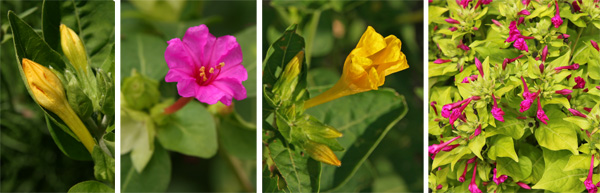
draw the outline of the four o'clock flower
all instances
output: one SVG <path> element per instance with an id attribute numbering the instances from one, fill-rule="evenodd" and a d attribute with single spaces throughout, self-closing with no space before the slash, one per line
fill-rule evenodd
<path id="1" fill-rule="evenodd" d="M 168 46 L 165 52 L 165 59 L 169 69 L 165 78 L 165 82 L 177 82 L 178 93 L 183 97 L 194 97 L 200 101 L 209 104 L 214 104 L 219 101 L 228 106 L 231 105 L 233 98 L 241 100 L 246 98 L 246 89 L 242 84 L 248 77 L 247 72 L 242 64 L 242 51 L 235 37 L 228 35 L 220 37 L 214 37 L 209 31 L 206 25 L 202 25 L 188 28 L 182 39 L 175 38 L 168 41 Z"/>
<path id="2" fill-rule="evenodd" d="M 540 121 L 547 125 L 547 122 L 545 121 L 549 120 L 549 119 L 543 110 L 540 102 L 540 98 L 538 98 L 537 103 L 538 104 L 537 117 Z"/>
<path id="3" fill-rule="evenodd" d="M 459 177 L 459 181 L 461 182 L 465 182 L 466 178 L 465 180 L 466 176 L 466 173 L 468 169 L 468 165 L 471 163 L 475 162 L 477 157 L 474 157 L 468 160 L 467 161 L 466 166 L 465 164 L 465 168 L 462 175 Z"/>
<path id="4" fill-rule="evenodd" d="M 461 83 L 470 83 L 470 81 L 474 81 L 478 79 L 478 75 L 472 75 L 467 77 L 466 77 L 463 79 Z"/>
<path id="5" fill-rule="evenodd" d="M 483 71 L 481 62 L 479 61 L 477 57 L 475 57 L 475 64 L 477 68 L 480 73 L 480 74 L 483 78 L 484 75 L 484 72 Z"/>
<path id="6" fill-rule="evenodd" d="M 496 20 L 492 19 L 492 22 L 499 27 L 503 26 L 502 25 L 501 23 Z"/>
<path id="7" fill-rule="evenodd" d="M 524 38 L 519 38 L 514 42 L 513 46 L 518 49 L 524 51 L 529 52 L 528 47 L 527 43 L 526 43 Z"/>
<path id="8" fill-rule="evenodd" d="M 592 45 L 596 50 L 600 51 L 600 47 L 599 47 L 598 43 L 593 40 L 590 40 L 590 41 Z"/>
<path id="9" fill-rule="evenodd" d="M 516 15 L 530 15 L 531 14 L 528 10 L 525 9 L 521 11 Z"/>
<path id="10" fill-rule="evenodd" d="M 527 85 L 523 77 L 521 77 L 522 83 L 523 81 L 524 90 L 522 95 L 523 95 L 524 100 L 521 102 L 520 107 L 520 111 L 521 113 L 529 109 L 533 103 L 535 99 L 536 99 L 538 94 L 536 93 L 531 93 L 528 89 Z"/>
<path id="11" fill-rule="evenodd" d="M 574 0 L 572 3 L 572 5 L 574 12 L 580 12 L 580 8 L 579 4 L 577 0 Z M 582 2 L 582 0 L 579 0 L 579 2 Z"/>
<path id="12" fill-rule="evenodd" d="M 558 7 L 558 2 L 555 0 L 556 13 L 554 17 L 550 19 L 552 20 L 550 21 L 554 24 L 555 28 L 558 28 L 561 24 L 562 26 L 563 21 L 560 16 L 559 5 Z"/>
<path id="13" fill-rule="evenodd" d="M 521 2 L 526 6 L 528 6 L 529 5 L 531 0 L 522 0 Z"/>
<path id="14" fill-rule="evenodd" d="M 516 182 L 516 184 L 525 189 L 529 189 L 528 190 L 532 188 L 526 184 L 522 182 Z"/>
<path id="15" fill-rule="evenodd" d="M 470 49 L 470 48 L 464 44 L 463 44 L 461 40 L 461 43 L 456 47 L 461 49 L 465 51 L 471 50 Z"/>
<path id="16" fill-rule="evenodd" d="M 578 63 L 574 63 L 574 64 L 567 66 L 556 67 L 555 70 L 558 72 L 564 69 L 571 70 L 577 70 L 579 68 L 579 64 Z"/>
<path id="17" fill-rule="evenodd" d="M 571 108 L 569 109 L 568 109 L 574 116 L 578 116 L 583 118 L 587 118 L 588 117 L 584 114 L 575 109 Z"/>
<path id="18" fill-rule="evenodd" d="M 518 39 L 521 35 L 520 31 L 517 28 L 517 23 L 516 21 L 512 21 L 509 26 L 509 37 L 504 41 L 507 42 L 512 42 Z"/>
<path id="19" fill-rule="evenodd" d="M 493 93 L 492 94 L 492 99 L 493 97 L 494 104 L 492 108 L 491 112 L 494 118 L 498 120 L 499 121 L 504 122 L 504 120 L 503 115 L 505 114 L 502 109 L 498 107 L 496 99 Z"/>
<path id="20" fill-rule="evenodd" d="M 451 27 L 447 29 L 449 29 L 449 30 L 454 32 L 455 31 L 459 28 L 455 27 Z"/>
<path id="21" fill-rule="evenodd" d="M 508 63 L 511 63 L 523 57 L 525 55 L 521 55 L 517 57 L 512 59 L 506 58 L 504 59 L 502 67 L 504 71 L 504 69 L 505 69 Z"/>
<path id="22" fill-rule="evenodd" d="M 493 170 L 493 181 L 498 185 L 504 182 L 508 177 L 507 175 L 502 175 L 498 177 L 497 176 L 497 170 L 495 167 Z"/>
<path id="23" fill-rule="evenodd" d="M 568 95 L 573 92 L 572 90 L 568 89 L 561 89 L 563 90 L 559 90 L 555 91 L 556 94 L 567 95 Z"/>
<path id="24" fill-rule="evenodd" d="M 566 34 L 560 34 L 562 35 L 558 35 L 557 38 L 560 39 L 565 39 L 570 37 L 570 35 Z"/>
<path id="25" fill-rule="evenodd" d="M 594 158 L 595 157 L 592 153 L 590 167 L 587 178 L 586 179 L 584 182 L 584 184 L 589 193 L 596 193 L 598 190 L 596 186 L 593 182 L 593 177 L 592 179 L 593 174 Z"/>
<path id="26" fill-rule="evenodd" d="M 546 45 L 542 51 L 542 59 L 541 57 L 543 63 L 544 62 L 545 62 L 547 57 L 548 51 L 548 46 Z"/>
<path id="27" fill-rule="evenodd" d="M 477 163 L 476 161 L 475 163 L 471 183 L 470 183 L 468 188 L 471 193 L 482 193 L 482 191 L 477 187 L 476 180 L 475 181 L 476 177 Z"/>
<path id="28" fill-rule="evenodd" d="M 436 64 L 441 64 L 453 61 L 449 59 L 444 59 L 438 58 L 440 59 L 437 59 L 433 62 Z"/>
<path id="29" fill-rule="evenodd" d="M 482 129 L 480 124 L 469 138 L 470 139 L 472 139 L 480 134 L 481 134 Z"/>
<path id="30" fill-rule="evenodd" d="M 441 151 L 447 146 L 451 143 L 460 138 L 461 138 L 461 136 L 457 136 L 450 140 L 442 143 L 440 144 L 434 144 L 428 147 L 428 151 L 432 159 L 436 156 L 435 155 Z"/>
<path id="31" fill-rule="evenodd" d="M 438 115 L 437 109 L 435 105 L 438 103 L 436 101 L 432 101 L 430 104 L 430 105 L 433 109 L 436 115 Z"/>
<path id="32" fill-rule="evenodd" d="M 576 83 L 576 85 L 572 88 L 575 89 L 580 89 L 584 88 L 586 83 L 584 79 L 582 77 L 578 76 L 579 77 L 575 77 L 574 80 Z"/>
<path id="33" fill-rule="evenodd" d="M 518 20 L 517 25 L 519 25 L 523 23 L 524 23 L 525 19 L 524 17 L 520 17 Z"/>
<path id="34" fill-rule="evenodd" d="M 476 9 L 481 5 L 483 4 L 486 5 L 491 3 L 493 1 L 491 0 L 479 0 L 476 5 L 475 8 Z"/>
<path id="35" fill-rule="evenodd" d="M 457 20 L 451 18 L 447 18 L 446 20 L 445 18 L 445 21 L 451 24 L 459 24 L 461 23 Z"/>
<path id="36" fill-rule="evenodd" d="M 457 0 L 457 3 L 463 7 L 464 8 L 466 8 L 468 5 L 472 0 Z"/>

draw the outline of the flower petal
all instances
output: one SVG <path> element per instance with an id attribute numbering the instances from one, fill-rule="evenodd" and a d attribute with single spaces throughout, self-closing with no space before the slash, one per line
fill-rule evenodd
<path id="1" fill-rule="evenodd" d="M 357 55 L 365 57 L 370 56 L 376 53 L 385 48 L 386 44 L 384 39 L 383 36 L 378 33 L 370 26 L 368 26 L 368 27 L 364 34 L 363 34 L 356 47 L 357 48 L 353 50 L 351 54 L 357 54 Z"/>
<path id="2" fill-rule="evenodd" d="M 239 80 L 230 78 L 218 78 L 211 84 L 223 92 L 228 97 L 224 100 L 230 100 L 227 102 L 228 101 L 223 101 L 224 99 L 220 99 L 222 103 L 228 105 L 227 103 L 231 104 L 231 99 L 232 97 L 236 99 L 237 100 L 241 100 L 246 98 L 246 90 L 245 88 Z"/>
<path id="3" fill-rule="evenodd" d="M 178 79 L 177 88 L 178 92 L 180 96 L 185 97 L 191 97 L 195 96 L 195 88 L 198 86 L 196 82 L 196 79 L 190 78 L 183 78 L 179 80 Z"/>
<path id="4" fill-rule="evenodd" d="M 242 63 L 243 57 L 242 52 L 240 46 L 236 40 L 234 36 L 227 35 L 217 38 L 211 54 L 209 63 L 211 66 L 215 66 L 222 62 L 226 63 L 225 64 L 225 69 L 229 66 L 237 65 Z"/>
<path id="5" fill-rule="evenodd" d="M 199 68 L 206 65 L 208 61 L 208 57 L 210 53 L 209 53 L 216 40 L 216 38 L 211 34 L 210 34 L 208 29 L 203 23 L 202 25 L 189 28 L 186 32 L 183 38 L 183 42 L 187 45 L 192 53 L 191 53 L 197 62 L 197 68 Z"/>
<path id="6" fill-rule="evenodd" d="M 165 78 L 165 82 L 175 82 L 183 79 L 190 78 L 194 78 L 193 74 L 195 71 L 195 62 L 193 58 L 190 54 L 186 45 L 185 45 L 180 39 L 176 38 L 168 41 L 168 46 L 165 52 L 165 60 L 169 68 L 169 70 Z"/>

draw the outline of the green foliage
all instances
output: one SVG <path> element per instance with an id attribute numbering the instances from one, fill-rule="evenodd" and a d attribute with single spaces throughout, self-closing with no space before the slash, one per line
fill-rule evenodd
<path id="1" fill-rule="evenodd" d="M 255 145 L 256 77 L 256 28 L 253 19 L 247 20 L 255 15 L 252 2 L 219 2 L 181 1 L 177 2 L 159 1 L 127 1 L 122 3 L 121 70 L 121 151 L 121 192 L 212 192 L 216 191 L 249 192 L 254 190 L 253 184 L 256 161 Z M 247 91 L 247 99 L 236 101 L 228 107 L 220 103 L 213 105 L 203 104 L 194 99 L 188 100 L 179 96 L 175 83 L 167 83 L 164 79 L 169 69 L 164 58 L 168 40 L 183 37 L 187 29 L 204 23 L 216 37 L 230 34 L 234 36 L 242 49 L 243 57 L 242 64 L 248 72 L 248 79 L 242 83 Z M 164 114 L 166 108 L 183 100 L 189 101 L 182 108 L 171 114 Z"/>
<path id="2" fill-rule="evenodd" d="M 579 2 L 581 11 L 575 11 L 570 1 L 557 1 L 563 23 L 556 28 L 550 19 L 556 15 L 555 1 L 531 1 L 528 6 L 517 0 L 499 0 L 477 6 L 477 1 L 467 1 L 441 0 L 430 3 L 429 76 L 431 89 L 429 100 L 432 104 L 429 109 L 430 166 L 429 188 L 433 191 L 468 191 L 472 172 L 477 172 L 475 182 L 482 191 L 514 192 L 523 190 L 516 182 L 520 182 L 538 190 L 556 192 L 580 192 L 585 190 L 584 181 L 590 171 L 591 157 L 598 156 L 597 144 L 599 139 L 597 132 L 600 128 L 600 116 L 597 104 L 600 100 L 598 85 L 600 80 L 597 76 L 599 51 L 591 46 L 591 40 L 598 42 L 599 28 L 594 23 L 600 21 L 600 11 L 592 0 Z M 519 34 L 516 38 L 524 38 L 529 50 L 518 49 L 514 42 L 508 42 L 512 26 L 516 26 Z M 461 137 L 450 144 L 457 147 L 436 151 L 435 147 L 457 136 Z M 468 100 L 473 99 L 463 111 L 452 107 L 451 103 Z M 495 178 L 506 174 L 507 180 L 499 184 L 495 183 Z M 466 161 L 473 158 L 477 164 L 477 171 Z M 460 24 L 451 24 L 447 22 L 448 17 L 457 20 Z M 458 181 L 466 170 L 466 182 Z M 518 15 L 523 10 L 528 10 L 530 15 Z M 463 43 L 469 50 L 458 48 Z M 443 59 L 449 62 L 433 62 L 438 59 Z M 530 99 L 531 105 L 527 105 L 526 96 Z M 477 127 L 481 127 L 480 133 L 475 132 Z M 479 59 L 482 64 L 476 64 L 475 59 Z M 572 91 L 563 95 L 564 89 Z M 466 2 L 466 8 L 458 4 Z M 496 112 L 499 107 L 504 113 Z M 451 125 L 450 119 L 457 119 Z M 579 116 L 575 111 L 584 114 Z M 490 172 L 494 168 L 497 173 Z"/>
<path id="3" fill-rule="evenodd" d="M 93 70 L 89 77 L 95 81 L 99 79 L 101 84 L 80 84 L 81 78 L 73 76 L 74 68 L 62 53 L 60 46 L 60 36 L 59 25 L 64 22 L 68 22 L 68 18 L 88 21 L 92 23 L 107 23 L 103 28 L 110 31 L 100 33 L 92 29 L 78 29 L 79 35 L 86 34 L 83 42 L 93 42 L 97 40 L 97 36 L 109 37 L 94 45 L 99 46 L 114 45 L 114 19 L 87 14 L 85 10 L 95 7 L 102 7 L 97 11 L 109 15 L 114 15 L 114 2 L 107 2 L 97 1 L 83 4 L 72 1 L 61 2 L 53 1 L 32 3 L 26 6 L 41 6 L 41 20 L 24 19 L 23 17 L 35 11 L 35 7 L 18 16 L 12 9 L 6 12 L 8 19 L 7 26 L 2 29 L 4 34 L 10 31 L 10 35 L 5 36 L 2 43 L 3 48 L 10 43 L 12 48 L 4 49 L 2 53 L 5 57 L 5 50 L 14 50 L 15 58 L 7 57 L 14 61 L 2 61 L 3 74 L 14 73 L 19 75 L 23 83 L 12 84 L 15 92 L 8 92 L 9 97 L 23 97 L 23 93 L 32 94 L 23 72 L 21 61 L 26 58 L 49 68 L 58 76 L 65 89 L 68 103 L 75 111 L 97 142 L 93 154 L 88 152 L 66 124 L 55 114 L 37 105 L 44 115 L 34 117 L 40 119 L 45 118 L 46 124 L 30 125 L 26 127 L 42 127 L 46 125 L 48 132 L 58 147 L 66 156 L 76 160 L 94 160 L 94 169 L 88 163 L 87 170 L 95 173 L 96 179 L 104 182 L 88 181 L 77 184 L 69 191 L 90 191 L 94 190 L 111 191 L 114 186 L 114 139 L 104 137 L 107 136 L 114 136 L 114 109 L 107 106 L 114 106 L 114 93 L 114 78 L 110 77 L 98 67 L 102 64 L 105 68 L 114 70 L 114 53 L 109 50 L 101 55 L 88 49 L 86 55 L 90 58 L 100 58 L 101 62 L 89 62 Z M 4 189 L 2 191 L 36 191 L 30 188 Z M 38 191 L 67 191 L 66 187 L 47 190 L 40 187 Z M 93 179 L 90 172 L 76 180 Z M 94 93 L 81 92 L 89 89 L 95 90 L 101 88 L 100 92 Z M 21 111 L 10 107 L 6 112 L 16 112 Z M 11 162 L 18 158 L 10 156 L 6 158 Z M 106 108 L 92 108 L 92 103 Z M 74 10 L 82 15 L 77 15 L 67 10 Z M 113 57 L 113 63 L 103 62 Z M 7 103 L 11 104 L 17 101 L 8 100 Z M 28 100 L 23 106 L 27 103 L 36 103 Z M 16 81 L 20 78 L 12 76 Z M 41 26 L 41 30 L 34 29 Z M 39 144 L 39 148 L 45 145 Z M 16 73 L 17 68 L 20 73 Z"/>

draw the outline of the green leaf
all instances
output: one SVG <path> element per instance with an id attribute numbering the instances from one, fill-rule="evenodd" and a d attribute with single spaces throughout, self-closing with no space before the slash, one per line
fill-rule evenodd
<path id="1" fill-rule="evenodd" d="M 505 158 L 501 157 L 498 158 L 496 164 L 497 162 L 496 168 L 497 166 L 497 176 L 503 175 L 505 174 L 509 176 L 515 181 L 521 181 L 525 179 L 531 175 L 533 165 L 529 158 L 525 156 L 519 156 L 519 161 L 518 163 L 513 160 L 509 158 Z"/>
<path id="2" fill-rule="evenodd" d="M 541 178 L 543 174 L 545 167 L 545 165 L 543 157 L 542 150 L 527 143 L 522 143 L 518 153 L 525 156 L 530 160 L 533 167 L 532 170 L 531 175 L 526 179 L 523 181 L 530 183 L 530 184 L 537 183 Z"/>
<path id="3" fill-rule="evenodd" d="M 444 24 L 447 23 L 443 20 L 447 19 L 442 15 L 449 10 L 447 9 L 449 8 L 434 6 L 428 6 L 429 12 L 428 11 L 429 15 L 429 23 L 427 24 L 431 24 L 433 22 L 440 24 Z"/>
<path id="4" fill-rule="evenodd" d="M 584 130 L 588 130 L 588 129 L 592 128 L 592 124 L 593 124 L 591 120 L 581 117 L 576 116 L 572 116 L 570 117 L 566 117 L 562 119 L 566 121 L 567 121 L 576 125 L 582 129 Z"/>
<path id="5" fill-rule="evenodd" d="M 121 82 L 125 77 L 129 77 L 132 73 L 133 68 L 138 72 L 154 80 L 162 80 L 168 71 L 168 67 L 164 59 L 164 52 L 167 46 L 167 43 L 158 37 L 147 35 L 139 34 L 137 35 L 133 35 L 130 39 L 126 38 L 121 39 L 121 54 L 129 57 L 123 57 L 121 61 Z"/>
<path id="6" fill-rule="evenodd" d="M 271 91 L 272 87 L 279 78 L 281 73 L 289 61 L 301 51 L 304 50 L 304 38 L 300 36 L 296 33 L 296 25 L 289 26 L 282 36 L 268 48 L 263 64 L 263 84 L 267 84 L 267 91 Z M 304 89 L 306 85 L 305 81 L 306 79 L 306 71 L 307 67 L 306 60 L 303 60 L 301 71 L 299 75 L 299 81 L 294 92 L 296 92 L 291 96 L 297 96 L 297 93 Z"/>
<path id="7" fill-rule="evenodd" d="M 507 157 L 512 159 L 516 162 L 519 162 L 519 159 L 515 151 L 513 139 L 509 136 L 503 135 L 497 135 L 491 138 L 490 147 L 487 155 L 493 160 L 495 160 L 499 157 Z"/>
<path id="8" fill-rule="evenodd" d="M 578 155 L 571 155 L 568 161 L 563 170 L 565 172 L 578 169 L 585 170 L 589 170 L 589 169 L 591 162 L 591 155 L 580 154 Z M 599 164 L 598 160 L 595 160 L 594 165 L 595 168 Z"/>
<path id="9" fill-rule="evenodd" d="M 97 180 L 109 183 L 110 184 L 114 184 L 115 166 L 115 160 L 109 155 L 105 154 L 99 146 L 95 146 L 93 150 L 92 156 L 94 163 L 94 175 Z"/>
<path id="10" fill-rule="evenodd" d="M 580 192 L 585 190 L 585 185 L 578 179 L 585 178 L 587 174 L 587 170 L 574 170 L 566 172 L 562 170 L 566 165 L 571 154 L 570 152 L 566 151 L 554 151 L 543 148 L 543 158 L 544 158 L 546 167 L 543 175 L 539 182 L 532 187 L 532 189 L 544 189 L 549 191 L 558 192 Z"/>
<path id="11" fill-rule="evenodd" d="M 121 148 L 121 154 L 125 154 L 131 152 L 132 162 L 135 169 L 139 172 L 143 171 L 150 160 L 154 152 L 154 145 L 153 147 L 156 132 L 154 123 L 149 115 L 145 113 L 128 109 L 123 109 L 121 115 L 121 139 L 122 143 Z"/>
<path id="12" fill-rule="evenodd" d="M 89 192 L 115 192 L 112 188 L 108 186 L 103 183 L 96 181 L 85 181 L 77 184 L 71 187 L 68 191 L 70 193 Z"/>
<path id="13" fill-rule="evenodd" d="M 216 130 L 213 116 L 207 111 L 205 107 L 198 102 L 192 101 L 175 113 L 174 119 L 163 126 L 157 129 L 157 136 L 159 141 L 166 149 L 188 155 L 204 158 L 209 158 L 215 155 L 218 147 Z"/>
<path id="14" fill-rule="evenodd" d="M 60 32 L 61 16 L 60 1 L 50 1 L 44 0 L 42 7 L 42 30 L 44 39 L 50 47 L 56 51 L 60 50 Z"/>
<path id="15" fill-rule="evenodd" d="M 241 122 L 240 121 L 239 116 L 234 113 L 222 118 L 219 125 L 219 142 L 224 150 L 229 153 L 241 159 L 252 160 L 256 160 L 256 127 L 250 127 Z"/>
<path id="16" fill-rule="evenodd" d="M 51 135 L 55 143 L 64 154 L 73 159 L 78 160 L 91 160 L 92 158 L 90 154 L 79 140 L 66 133 L 62 130 L 69 128 L 57 129 L 61 127 L 67 127 L 65 126 L 60 126 L 50 119 L 49 115 L 45 115 L 45 118 L 49 132 Z"/>
<path id="17" fill-rule="evenodd" d="M 154 143 L 155 150 L 150 161 L 142 173 L 138 173 L 134 168 L 129 154 L 123 155 L 121 157 L 121 192 L 163 192 L 167 190 L 171 176 L 171 161 L 168 152 L 158 143 Z"/>
<path id="18" fill-rule="evenodd" d="M 546 124 L 540 123 L 540 127 L 535 130 L 535 136 L 540 146 L 547 148 L 551 150 L 568 150 L 576 155 L 578 154 L 577 135 L 575 129 L 579 129 L 572 124 L 563 120 L 565 116 L 564 113 L 554 109 L 551 109 L 546 112 L 549 119 Z"/>
<path id="19" fill-rule="evenodd" d="M 105 59 L 110 55 L 114 55 L 114 52 L 108 52 L 114 43 L 115 29 L 115 19 L 114 17 L 115 3 L 110 1 L 74 1 L 74 8 L 77 14 L 76 19 L 80 30 L 75 30 L 79 35 L 83 42 L 87 53 L 90 58 L 90 64 L 94 67 L 99 67 Z M 129 54 L 136 53 L 134 52 L 129 52 Z"/>
<path id="20" fill-rule="evenodd" d="M 270 158 L 274 161 L 274 163 L 287 185 L 287 191 L 294 192 L 318 192 L 318 189 L 313 189 L 313 187 L 319 185 L 314 185 L 309 170 L 308 159 L 313 159 L 306 155 L 302 156 L 302 150 L 300 147 L 292 146 L 289 144 L 284 144 L 284 140 L 280 138 L 268 141 L 266 152 Z M 312 170 L 316 170 L 320 172 L 320 169 L 310 169 Z"/>
<path id="21" fill-rule="evenodd" d="M 481 154 L 481 151 L 483 147 L 486 143 L 486 137 L 485 132 L 483 132 L 479 135 L 475 137 L 471 140 L 469 140 L 468 145 L 469 148 L 472 152 L 474 154 L 481 159 L 484 160 L 484 159 Z"/>
<path id="22" fill-rule="evenodd" d="M 533 122 L 533 120 L 529 119 L 521 120 L 523 119 L 517 119 L 517 115 L 508 111 L 506 115 L 504 117 L 505 121 L 501 122 L 497 121 L 496 123 L 496 127 L 490 127 L 486 128 L 487 134 L 487 136 L 491 136 L 499 134 L 510 136 L 514 139 L 517 140 L 521 138 L 524 134 L 525 133 L 525 129 L 524 128 L 529 124 Z"/>

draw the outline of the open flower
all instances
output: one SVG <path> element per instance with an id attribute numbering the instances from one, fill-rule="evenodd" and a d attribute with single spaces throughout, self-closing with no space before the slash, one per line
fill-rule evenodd
<path id="1" fill-rule="evenodd" d="M 575 89 L 580 89 L 584 88 L 586 83 L 584 79 L 582 77 L 578 76 L 579 77 L 575 77 L 574 80 L 576 83 L 576 85 L 572 88 Z"/>
<path id="2" fill-rule="evenodd" d="M 243 58 L 241 49 L 235 37 L 228 35 L 220 37 L 215 37 L 209 33 L 209 29 L 204 25 L 200 25 L 188 29 L 182 39 L 175 38 L 168 41 L 168 46 L 165 52 L 165 57 L 169 70 L 165 78 L 165 82 L 177 82 L 178 93 L 183 97 L 194 97 L 201 102 L 210 104 L 214 104 L 219 101 L 228 106 L 231 104 L 233 98 L 241 100 L 246 98 L 246 89 L 241 83 L 247 79 L 247 71 L 241 63 Z"/>
<path id="3" fill-rule="evenodd" d="M 306 109 L 344 96 L 372 90 L 377 90 L 379 86 L 383 85 L 385 81 L 385 77 L 391 74 L 408 68 L 406 57 L 401 50 L 402 42 L 395 35 L 390 35 L 385 38 L 374 30 L 370 25 L 359 41 L 356 47 L 347 57 L 344 64 L 342 76 L 333 87 L 319 95 L 306 101 L 304 108 Z"/>
<path id="4" fill-rule="evenodd" d="M 593 173 L 594 157 L 596 156 L 592 155 L 591 158 L 590 168 L 588 174 L 588 175 L 585 181 L 584 180 L 584 184 L 589 193 L 596 193 L 598 190 L 596 186 L 593 182 L 593 178 L 592 177 Z"/>
<path id="5" fill-rule="evenodd" d="M 538 119 L 542 122 L 547 125 L 547 120 L 549 120 L 549 119 L 543 110 L 543 109 L 541 105 L 539 97 L 537 101 L 538 107 L 538 109 L 536 114 Z"/>
<path id="6" fill-rule="evenodd" d="M 523 95 L 524 100 L 521 102 L 520 107 L 520 112 L 522 113 L 528 110 L 531 106 L 538 95 L 538 93 L 531 93 L 528 89 L 527 85 L 523 77 L 521 77 L 522 83 L 523 81 L 524 90 L 522 95 Z"/>
<path id="7" fill-rule="evenodd" d="M 493 97 L 494 104 L 492 108 L 491 112 L 494 118 L 498 120 L 499 121 L 504 122 L 504 120 L 503 115 L 505 114 L 502 110 L 502 109 L 498 107 L 496 99 L 494 95 L 492 93 L 492 99 Z"/>
<path id="8" fill-rule="evenodd" d="M 555 0 L 556 13 L 554 17 L 550 19 L 552 20 L 550 21 L 554 24 L 555 28 L 558 28 L 561 24 L 562 26 L 563 21 L 560 16 L 560 12 L 558 4 L 559 3 Z"/>
<path id="9" fill-rule="evenodd" d="M 528 46 L 524 38 L 519 38 L 514 42 L 513 46 L 518 49 L 524 51 L 528 52 L 529 50 L 528 51 Z"/>
<path id="10" fill-rule="evenodd" d="M 23 72 L 26 78 L 27 84 L 31 90 L 32 96 L 37 103 L 41 106 L 57 115 L 63 121 L 82 143 L 91 154 L 95 145 L 95 141 L 83 123 L 71 107 L 68 102 L 66 97 L 64 88 L 59 78 L 48 68 L 28 59 L 23 58 L 22 63 Z"/>
<path id="11" fill-rule="evenodd" d="M 473 173 L 472 179 L 470 185 L 469 183 L 468 190 L 472 193 L 482 193 L 482 192 L 478 187 L 476 183 L 476 176 L 477 166 L 477 162 L 475 162 Z"/>
<path id="12" fill-rule="evenodd" d="M 497 176 L 497 168 L 494 168 L 493 171 L 493 181 L 498 185 L 504 182 L 508 177 L 507 175 L 502 175 L 498 177 Z"/>

